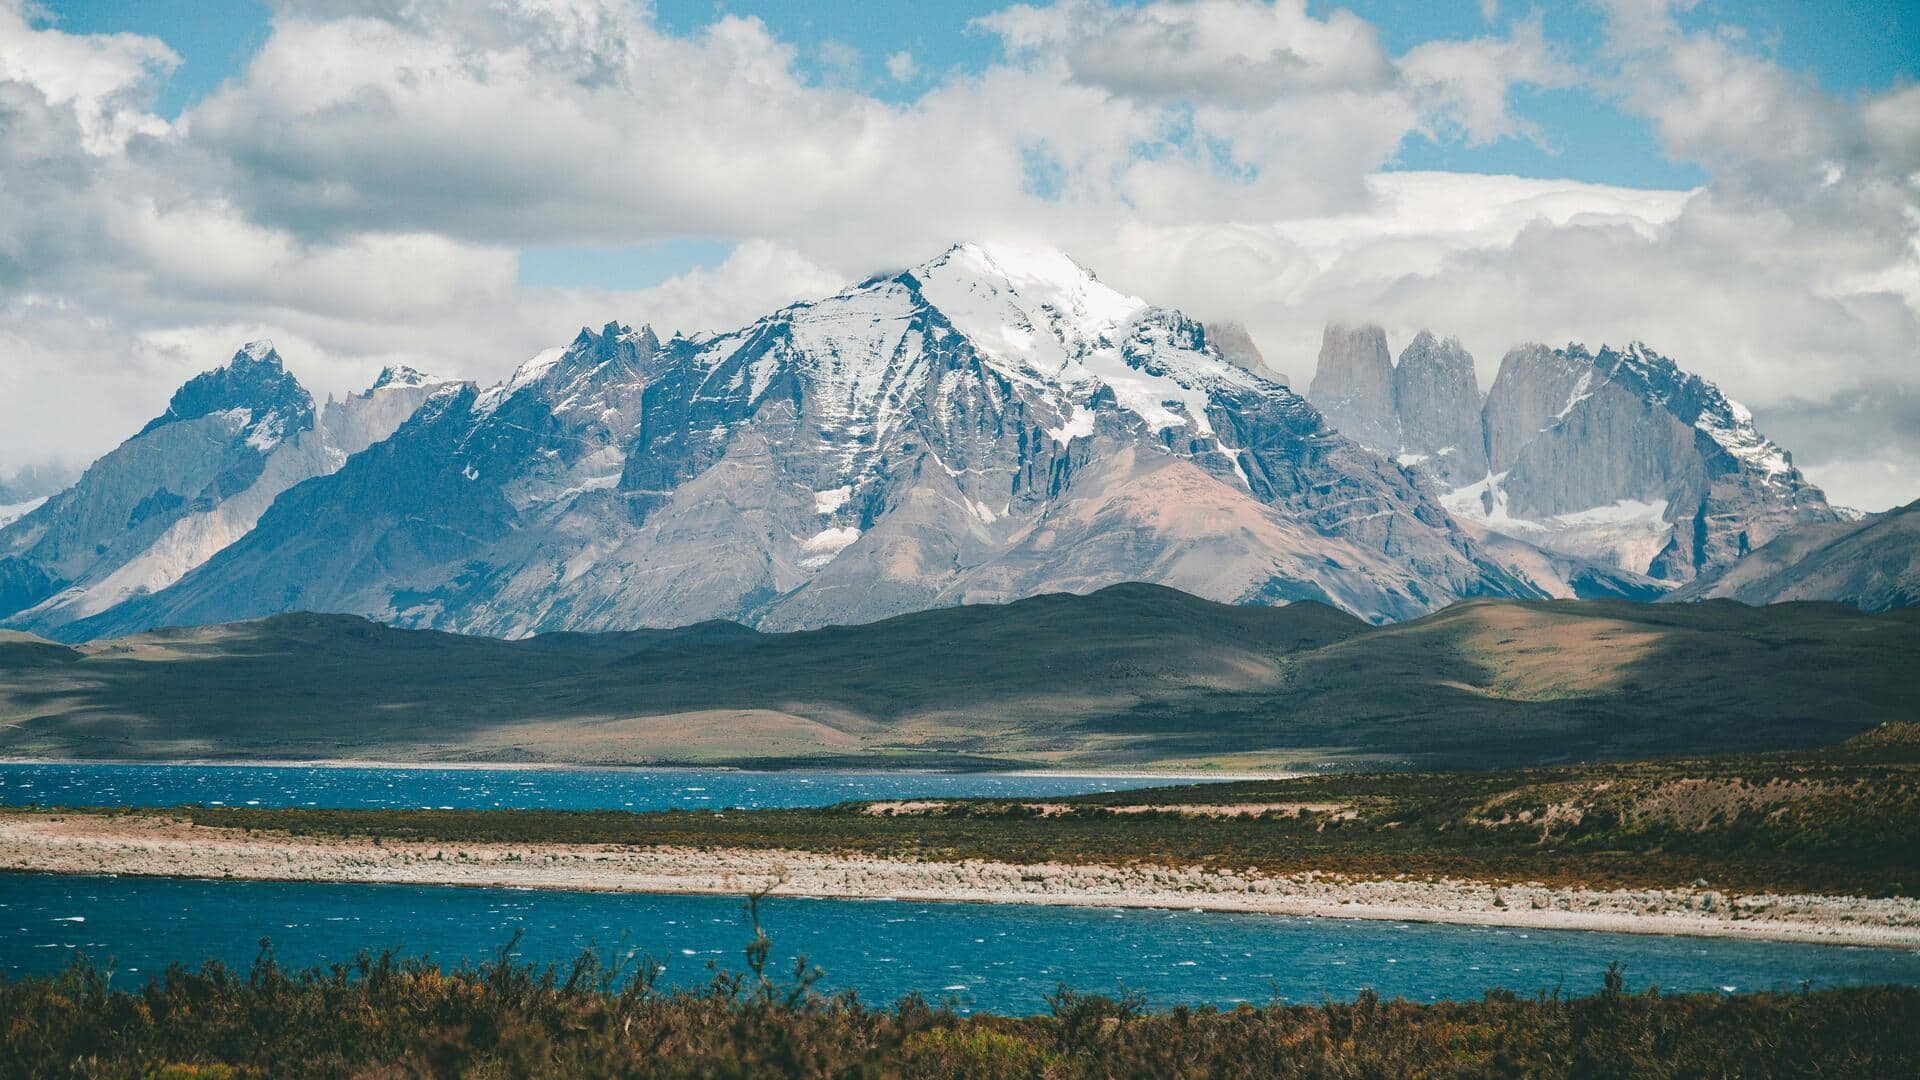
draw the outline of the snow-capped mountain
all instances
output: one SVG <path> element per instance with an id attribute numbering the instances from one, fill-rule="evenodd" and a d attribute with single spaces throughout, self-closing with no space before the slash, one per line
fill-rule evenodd
<path id="1" fill-rule="evenodd" d="M 1483 402 L 1476 387 L 1472 358 L 1453 340 L 1441 343 L 1423 330 L 1392 365 L 1383 330 L 1371 327 L 1329 327 L 1311 393 L 1337 427 L 1346 424 L 1367 444 L 1425 477 L 1455 517 L 1556 552 L 1673 584 L 1723 568 L 1788 527 L 1837 519 L 1822 493 L 1792 467 L 1790 455 L 1758 433 L 1748 412 L 1709 383 L 1641 344 L 1591 353 L 1577 344 L 1558 350 L 1527 344 L 1508 352 Z"/>
<path id="2" fill-rule="evenodd" d="M 97 614 L 131 598 L 163 589 L 242 536 L 280 493 L 309 478 L 333 472 L 353 454 L 391 434 L 429 393 L 434 382 L 410 369 L 390 369 L 366 392 L 316 408 L 311 396 L 285 368 L 270 341 L 245 345 L 227 365 L 191 379 L 176 392 L 165 412 L 87 470 L 79 480 L 0 532 L 0 613 L 7 625 L 45 632 Z"/>
<path id="3" fill-rule="evenodd" d="M 251 533 L 172 585 L 75 625 L 68 637 L 301 609 L 361 613 L 395 623 L 511 636 L 544 630 L 660 626 L 727 617 L 774 629 L 868 620 L 909 610 L 1146 580 L 1233 602 L 1319 598 L 1377 621 L 1419 614 L 1469 594 L 1541 595 L 1544 591 L 1488 555 L 1409 474 L 1330 430 L 1314 408 L 1255 364 L 1227 361 L 1199 322 L 1116 291 L 1058 251 L 965 244 L 908 271 L 874 278 L 821 301 L 797 304 L 730 333 L 660 340 L 650 331 L 613 324 L 535 357 L 499 386 L 443 386 L 391 437 L 282 495 Z"/>
<path id="4" fill-rule="evenodd" d="M 1638 342 L 1622 350 L 1525 346 L 1506 355 L 1484 407 L 1488 475 L 1478 483 L 1457 489 L 1444 500 L 1452 510 L 1548 547 L 1597 558 L 1676 584 L 1717 571 L 1795 525 L 1838 520 L 1822 493 L 1792 466 L 1790 455 L 1757 432 L 1748 411 L 1702 379 Z"/>

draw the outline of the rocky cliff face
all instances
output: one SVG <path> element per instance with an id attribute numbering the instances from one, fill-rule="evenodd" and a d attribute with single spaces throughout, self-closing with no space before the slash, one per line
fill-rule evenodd
<path id="1" fill-rule="evenodd" d="M 1457 488 L 1443 499 L 1453 512 L 1554 550 L 1605 562 L 1678 584 L 1723 568 L 1795 525 L 1838 520 L 1822 493 L 1792 467 L 1790 456 L 1755 431 L 1750 414 L 1705 380 L 1682 370 L 1671 360 L 1637 343 L 1623 350 L 1523 346 L 1506 355 L 1483 410 L 1489 474 L 1479 482 Z"/>
<path id="2" fill-rule="evenodd" d="M 1205 324 L 1204 329 L 1206 335 L 1222 359 L 1235 366 L 1262 376 L 1282 385 L 1291 385 L 1291 380 L 1286 374 L 1271 366 L 1246 328 L 1238 322 L 1226 321 Z"/>
<path id="3" fill-rule="evenodd" d="M 1378 326 L 1347 327 L 1335 324 L 1326 328 L 1310 396 L 1332 425 L 1365 446 L 1430 481 L 1437 491 L 1446 491 L 1485 475 L 1485 440 L 1481 426 L 1481 400 L 1473 360 L 1456 338 L 1442 341 L 1423 329 L 1402 352 L 1397 364 L 1392 360 L 1384 331 Z"/>
<path id="4" fill-rule="evenodd" d="M 414 372 L 388 372 L 374 389 L 317 410 L 311 397 L 287 371 L 269 342 L 256 342 L 239 351 L 227 365 L 189 381 L 174 396 L 165 412 L 92 467 L 73 485 L 0 532 L 0 613 L 7 625 L 44 633 L 99 613 L 131 598 L 166 587 L 244 534 L 280 493 L 307 479 L 334 471 L 350 456 L 393 431 L 429 392 L 425 378 Z"/>
<path id="5" fill-rule="evenodd" d="M 1435 478 L 1445 490 L 1486 475 L 1485 441 L 1480 418 L 1481 400 L 1473 359 L 1455 337 L 1441 341 L 1423 329 L 1401 353 L 1392 375 L 1394 409 L 1401 433 L 1399 460 Z"/>
<path id="6" fill-rule="evenodd" d="M 1522 345 L 1507 353 L 1482 403 L 1471 358 L 1456 340 L 1440 341 L 1424 330 L 1404 350 L 1397 365 L 1386 364 L 1386 338 L 1378 328 L 1328 328 L 1312 393 L 1334 424 L 1413 472 L 1440 494 L 1450 512 L 1477 525 L 1626 577 L 1608 587 L 1634 590 L 1641 575 L 1669 586 L 1720 570 L 1789 527 L 1837 519 L 1822 494 L 1792 467 L 1789 455 L 1756 432 L 1748 412 L 1707 382 L 1637 342 L 1624 350 Z M 1529 574 L 1547 564 L 1528 557 L 1512 565 Z"/>
<path id="7" fill-rule="evenodd" d="M 72 637 L 164 623 L 211 622 L 295 609 L 360 613 L 403 624 L 512 636 L 546 630 L 678 625 L 720 616 L 776 629 L 868 620 L 927 606 L 1092 588 L 1130 579 L 1170 584 L 1214 599 L 1270 603 L 1311 596 L 1378 621 L 1418 614 L 1468 594 L 1543 595 L 1479 549 L 1413 477 L 1331 430 L 1312 406 L 1267 375 L 1226 360 L 1200 323 L 1114 291 L 1060 253 L 963 244 L 927 264 L 775 313 L 733 333 L 671 340 L 613 325 L 532 360 L 500 387 L 443 387 L 392 437 L 283 495 L 249 534 L 173 585 L 69 629 Z"/>
<path id="8" fill-rule="evenodd" d="M 1521 451 L 1583 398 L 1592 387 L 1595 373 L 1583 358 L 1537 344 L 1524 344 L 1509 351 L 1504 357 L 1484 403 L 1482 417 L 1487 462 L 1490 472 L 1503 473 L 1509 470 Z"/>
<path id="9" fill-rule="evenodd" d="M 1830 601 L 1876 611 L 1920 604 L 1920 501 L 1860 520 L 1806 524 L 1787 530 L 1719 572 L 1703 576 L 1669 596 L 1670 600 L 1685 601 L 1725 598 L 1756 605 L 1792 601 Z"/>
<path id="10" fill-rule="evenodd" d="M 1308 395 L 1333 427 L 1370 450 L 1390 456 L 1400 452 L 1401 432 L 1394 396 L 1393 365 L 1384 330 L 1376 325 L 1351 326 L 1332 323 L 1325 328 L 1315 374 Z"/>

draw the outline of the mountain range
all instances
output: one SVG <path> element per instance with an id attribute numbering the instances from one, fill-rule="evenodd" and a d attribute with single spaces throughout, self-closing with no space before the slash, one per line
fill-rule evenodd
<path id="1" fill-rule="evenodd" d="M 332 473 L 355 454 L 391 435 L 426 399 L 434 383 L 411 369 L 389 369 L 364 393 L 318 407 L 267 341 L 248 344 L 226 365 L 190 380 L 175 393 L 165 412 L 86 470 L 72 486 L 55 494 L 0 532 L 0 608 L 17 626 L 61 627 L 166 587 L 248 532 L 279 495 L 306 480 Z"/>
<path id="2" fill-rule="evenodd" d="M 1483 400 L 1465 350 L 1423 332 L 1393 364 L 1378 328 L 1329 328 L 1309 404 L 1236 326 L 1210 326 L 1119 292 L 1054 250 L 962 243 L 923 265 L 876 276 L 822 300 L 793 305 L 731 332 L 669 338 L 614 322 L 539 355 L 490 388 L 391 370 L 364 393 L 318 407 L 264 342 L 184 385 L 163 414 L 61 492 L 0 531 L 0 625 L 73 641 L 296 611 L 351 613 L 402 626 L 513 638 L 549 631 L 608 631 L 728 620 L 770 631 L 872 621 L 908 612 L 1145 581 L 1240 605 L 1316 600 L 1375 623 L 1413 618 L 1470 597 L 1658 597 L 1680 583 L 1713 577 L 1789 528 L 1837 523 L 1823 497 L 1720 391 L 1647 349 L 1516 348 Z"/>
<path id="3" fill-rule="evenodd" d="M 1337 428 L 1422 475 L 1455 517 L 1565 555 L 1600 562 L 1671 587 L 1719 573 L 1782 533 L 1800 526 L 1834 524 L 1843 519 L 1793 465 L 1791 455 L 1757 432 L 1750 413 L 1708 382 L 1637 341 L 1623 349 L 1524 345 L 1507 352 L 1485 397 L 1479 393 L 1473 359 L 1455 338 L 1442 341 L 1422 330 L 1393 363 L 1384 332 L 1378 325 L 1327 328 L 1310 396 Z"/>

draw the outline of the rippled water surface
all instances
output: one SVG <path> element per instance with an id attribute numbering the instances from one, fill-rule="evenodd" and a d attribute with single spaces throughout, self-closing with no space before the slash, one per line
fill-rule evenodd
<path id="1" fill-rule="evenodd" d="M 780 957 L 802 952 L 824 971 L 826 989 L 856 989 L 869 1001 L 890 1001 L 912 990 L 980 1010 L 1042 1011 L 1044 995 L 1063 982 L 1083 991 L 1144 990 L 1151 1005 L 1348 999 L 1364 987 L 1417 1000 L 1472 998 L 1487 990 L 1595 992 L 1610 961 L 1626 964 L 1630 986 L 1720 992 L 1888 982 L 1920 984 L 1920 953 L 1902 950 L 1187 912 L 774 898 L 763 919 Z M 525 933 L 518 956 L 534 961 L 567 960 L 591 943 L 646 952 L 665 962 L 668 984 L 698 983 L 710 977 L 709 962 L 738 969 L 746 936 L 741 903 L 733 898 L 562 893 L 485 889 L 0 875 L 0 969 L 15 974 L 56 970 L 79 952 L 116 961 L 116 986 L 150 977 L 171 961 L 249 964 L 266 936 L 283 963 L 299 966 L 349 960 L 360 950 L 393 947 L 448 963 L 489 957 L 518 930 Z"/>
<path id="2" fill-rule="evenodd" d="M 168 806 L 194 804 L 234 806 L 407 809 L 484 809 L 517 808 L 575 809 L 764 808 L 821 806 L 849 800 L 958 797 L 1046 797 L 1168 784 L 1166 779 L 1105 776 L 1059 776 L 1025 773 L 856 772 L 852 771 L 759 772 L 681 769 L 515 769 L 34 763 L 0 765 L 0 805 L 83 806 Z"/>

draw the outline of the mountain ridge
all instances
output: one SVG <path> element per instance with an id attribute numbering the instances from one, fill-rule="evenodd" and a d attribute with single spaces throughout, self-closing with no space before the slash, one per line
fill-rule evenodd
<path id="1" fill-rule="evenodd" d="M 1336 425 L 1348 425 L 1359 440 L 1420 474 L 1456 518 L 1556 552 L 1675 587 L 1724 569 L 1788 528 L 1840 520 L 1821 491 L 1794 468 L 1790 455 L 1758 432 L 1748 411 L 1709 382 L 1637 340 L 1622 348 L 1524 344 L 1507 351 L 1484 397 L 1477 389 L 1472 358 L 1452 338 L 1443 343 L 1423 329 L 1393 363 L 1381 327 L 1329 325 L 1310 396 L 1325 401 Z"/>
<path id="2" fill-rule="evenodd" d="M 189 380 L 172 396 L 165 411 L 87 469 L 76 482 L 0 530 L 0 616 L 10 626 L 59 635 L 62 629 L 171 584 L 246 534 L 282 492 L 340 467 L 355 453 L 387 437 L 427 394 L 430 384 L 418 373 L 389 377 L 362 393 L 320 406 L 288 371 L 270 340 L 243 345 L 227 364 Z"/>
<path id="3" fill-rule="evenodd" d="M 548 629 L 608 629 L 729 618 L 780 629 L 875 619 L 924 607 L 1155 579 L 1222 600 L 1324 599 L 1378 621 L 1421 613 L 1464 594 L 1547 595 L 1481 550 L 1409 476 L 1330 431 L 1310 404 L 1271 377 L 1224 360 L 1197 321 L 1118 292 L 1056 250 L 961 244 L 925 264 L 783 309 L 730 333 L 668 339 L 614 324 L 534 357 L 496 388 L 440 391 L 374 455 L 303 487 L 264 515 L 252 533 L 170 586 L 62 631 L 92 637 L 168 622 L 219 622 L 283 609 L 350 610 L 399 624 L 516 636 Z"/>
<path id="4" fill-rule="evenodd" d="M 1728 598 L 1752 605 L 1816 599 L 1846 603 L 1868 611 L 1880 611 L 1920 604 L 1920 500 L 1861 520 L 1811 524 L 1788 530 L 1715 575 L 1699 579 L 1668 597 L 1675 602 Z"/>
<path id="5" fill-rule="evenodd" d="M 557 630 L 605 631 L 728 619 L 774 631 L 868 621 L 916 610 L 1147 581 L 1238 604 L 1322 600 L 1373 622 L 1404 621 L 1470 596 L 1651 598 L 1693 577 L 1714 575 L 1785 529 L 1839 516 L 1720 391 L 1649 349 L 1514 348 L 1482 400 L 1471 358 L 1457 340 L 1421 332 L 1394 359 L 1378 326 L 1328 327 L 1314 384 L 1329 414 L 1286 386 L 1239 327 L 1207 324 L 1116 290 L 1056 249 L 958 243 L 930 261 L 780 309 L 735 330 L 661 339 L 648 325 L 587 328 L 485 388 L 390 366 L 366 392 L 316 408 L 267 342 L 249 343 L 228 365 L 187 382 L 157 419 L 99 464 L 141 475 L 111 485 L 86 480 L 0 533 L 0 623 L 69 641 L 299 610 L 358 613 L 397 625 L 516 637 Z M 44 521 L 104 510 L 49 555 Z M 216 426 L 212 463 L 161 445 Z M 139 473 L 186 468 L 179 482 Z M 1373 449 L 1336 424 L 1369 430 Z"/>

